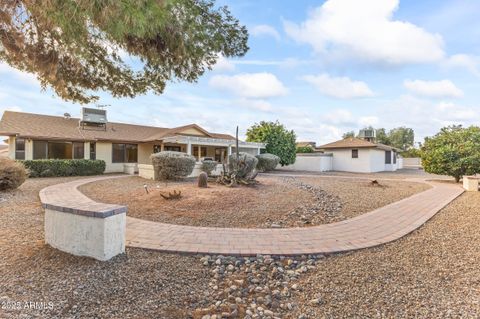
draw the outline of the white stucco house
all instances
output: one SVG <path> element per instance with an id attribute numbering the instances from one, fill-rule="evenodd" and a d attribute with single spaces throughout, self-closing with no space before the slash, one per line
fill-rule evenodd
<path id="1" fill-rule="evenodd" d="M 347 138 L 317 147 L 317 148 L 332 156 L 332 171 L 339 171 L 367 173 L 386 171 L 395 171 L 402 167 L 402 160 L 398 153 L 396 148 L 386 145 L 359 138 Z"/>
<path id="2" fill-rule="evenodd" d="M 197 164 L 192 175 L 200 173 L 201 160 L 207 158 L 215 160 L 219 163 L 235 150 L 235 138 L 229 134 L 215 133 L 210 132 L 195 124 L 191 124 L 179 127 L 167 128 L 111 122 L 106 121 L 106 110 L 83 108 L 81 118 L 75 118 L 68 116 L 53 116 L 19 112 L 5 111 L 0 122 L 0 136 L 6 136 L 8 144 L 8 157 L 19 160 L 52 159 L 97 159 L 106 161 L 106 173 L 119 172 L 138 172 L 140 176 L 147 178 L 153 178 L 153 166 L 150 159 L 150 154 L 166 150 L 183 152 L 193 155 L 197 160 Z M 257 155 L 265 145 L 261 143 L 254 143 L 239 141 L 239 151 Z"/>

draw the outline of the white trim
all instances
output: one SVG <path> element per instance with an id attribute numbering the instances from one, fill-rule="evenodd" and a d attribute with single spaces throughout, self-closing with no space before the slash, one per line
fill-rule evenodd
<path id="1" fill-rule="evenodd" d="M 188 136 L 173 136 L 171 137 L 167 137 L 163 139 L 163 143 L 167 143 L 192 144 L 196 144 L 214 146 L 220 146 L 229 147 L 234 146 L 235 142 L 234 140 L 223 139 L 211 138 L 200 137 Z M 239 147 L 248 148 L 265 148 L 265 144 L 263 143 L 249 142 L 239 141 Z"/>

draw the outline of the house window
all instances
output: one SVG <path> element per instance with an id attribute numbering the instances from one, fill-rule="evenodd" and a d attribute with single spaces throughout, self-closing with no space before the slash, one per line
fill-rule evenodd
<path id="1" fill-rule="evenodd" d="M 385 151 L 385 164 L 391 164 L 391 159 L 392 155 L 391 153 L 393 152 L 389 151 Z"/>
<path id="2" fill-rule="evenodd" d="M 154 145 L 153 148 L 153 153 L 157 153 L 161 152 L 161 145 Z"/>
<path id="3" fill-rule="evenodd" d="M 397 160 L 397 156 L 396 152 L 393 152 L 393 164 L 396 164 Z"/>
<path id="4" fill-rule="evenodd" d="M 72 159 L 72 143 L 58 142 L 49 142 L 47 143 L 48 147 L 48 158 L 51 159 Z"/>
<path id="5" fill-rule="evenodd" d="M 25 139 L 21 138 L 15 138 L 15 159 L 20 160 L 25 160 Z"/>
<path id="6" fill-rule="evenodd" d="M 205 147 L 198 146 L 194 146 L 193 149 L 193 155 L 194 157 L 198 157 L 199 155 L 199 149 L 200 151 L 200 157 L 206 157 L 207 155 L 207 148 Z"/>
<path id="7" fill-rule="evenodd" d="M 34 160 L 39 159 L 47 159 L 48 149 L 48 142 L 44 141 L 39 141 L 35 140 L 34 142 L 33 140 L 33 158 Z"/>
<path id="8" fill-rule="evenodd" d="M 96 143 L 92 142 L 90 142 L 90 158 L 91 160 L 95 160 L 96 158 Z"/>
<path id="9" fill-rule="evenodd" d="M 85 150 L 84 143 L 82 142 L 74 142 L 73 145 L 73 158 L 76 159 L 84 159 L 84 148 Z"/>
<path id="10" fill-rule="evenodd" d="M 112 146 L 112 163 L 136 163 L 137 161 L 138 152 L 138 148 L 136 144 L 121 144 L 113 143 Z"/>
<path id="11" fill-rule="evenodd" d="M 166 151 L 172 151 L 181 152 L 181 147 L 179 146 L 165 146 L 164 149 Z"/>
<path id="12" fill-rule="evenodd" d="M 226 155 L 226 149 L 224 148 L 215 148 L 215 161 L 220 162 L 221 162 L 225 159 Z"/>
<path id="13" fill-rule="evenodd" d="M 358 158 L 358 149 L 352 149 L 352 158 Z"/>

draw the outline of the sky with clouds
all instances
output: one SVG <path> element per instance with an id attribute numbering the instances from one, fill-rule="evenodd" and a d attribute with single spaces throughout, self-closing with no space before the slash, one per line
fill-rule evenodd
<path id="1" fill-rule="evenodd" d="M 116 99 L 102 92 L 99 104 L 108 104 L 108 120 L 168 127 L 196 123 L 211 131 L 233 133 L 237 124 L 243 136 L 249 126 L 262 120 L 278 120 L 297 133 L 298 140 L 315 141 L 320 144 L 339 139 L 344 132 L 368 126 L 391 128 L 405 126 L 414 128 L 417 141 L 434 134 L 442 127 L 450 124 L 479 125 L 480 105 L 480 20 L 477 16 L 480 11 L 480 0 L 356 0 L 298 1 L 249 0 L 235 1 L 219 0 L 218 4 L 227 5 L 233 13 L 248 29 L 250 50 L 245 57 L 234 59 L 221 58 L 212 71 L 207 71 L 197 83 L 170 82 L 163 95 L 148 94 L 131 99 Z M 57 99 L 50 90 L 42 91 L 34 76 L 17 71 L 4 64 L 0 64 L 0 112 L 11 110 L 58 115 L 68 112 L 77 117 L 82 106 Z"/>

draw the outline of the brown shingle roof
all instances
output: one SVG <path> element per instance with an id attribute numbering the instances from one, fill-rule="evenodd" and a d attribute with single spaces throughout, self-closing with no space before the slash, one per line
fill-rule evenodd
<path id="1" fill-rule="evenodd" d="M 195 124 L 174 128 L 165 128 L 110 122 L 106 124 L 106 130 L 101 129 L 80 129 L 78 118 L 71 118 L 67 119 L 62 117 L 19 112 L 5 111 L 0 122 L 0 135 L 5 136 L 9 136 L 16 135 L 27 138 L 46 139 L 76 140 L 81 141 L 85 140 L 90 141 L 100 140 L 111 141 L 136 142 L 144 142 L 158 140 L 163 137 L 177 134 L 183 129 L 190 127 L 194 127 L 203 132 L 206 132 L 208 136 L 216 138 L 233 139 L 233 137 L 226 134 L 210 133 Z"/>
<path id="2" fill-rule="evenodd" d="M 363 139 L 355 138 L 348 138 L 340 140 L 334 142 L 323 145 L 318 147 L 320 149 L 334 149 L 357 148 L 377 148 L 387 150 L 394 150 L 395 148 L 390 146 L 378 143 L 374 143 Z"/>

